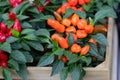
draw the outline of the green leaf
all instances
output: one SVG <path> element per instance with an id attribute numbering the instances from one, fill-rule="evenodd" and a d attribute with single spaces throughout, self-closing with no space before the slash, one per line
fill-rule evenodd
<path id="1" fill-rule="evenodd" d="M 21 63 L 26 63 L 27 62 L 25 57 L 23 53 L 18 50 L 13 50 L 10 56 L 15 60 Z"/>
<path id="2" fill-rule="evenodd" d="M 69 46 L 73 46 L 72 45 L 74 42 L 74 38 L 72 34 L 70 33 L 68 36 L 68 42 Z"/>
<path id="3" fill-rule="evenodd" d="M 95 56 L 97 59 L 102 60 L 105 58 L 99 54 L 98 50 L 96 45 L 90 44 L 90 50 L 89 51 L 90 55 Z"/>
<path id="4" fill-rule="evenodd" d="M 64 67 L 60 73 L 60 80 L 66 80 L 68 73 L 68 67 Z"/>
<path id="5" fill-rule="evenodd" d="M 12 43 L 12 46 L 11 44 L 12 49 L 17 49 L 15 50 L 20 49 L 22 48 L 22 47 L 21 43 Z"/>
<path id="6" fill-rule="evenodd" d="M 79 15 L 80 18 L 84 18 L 85 20 L 86 16 L 86 13 L 79 10 L 75 10 L 75 12 L 78 16 Z"/>
<path id="7" fill-rule="evenodd" d="M 80 80 L 80 67 L 76 65 L 75 65 L 71 73 L 71 76 L 72 80 Z"/>
<path id="8" fill-rule="evenodd" d="M 50 34 L 48 30 L 46 29 L 40 29 L 38 30 L 34 33 L 38 36 L 43 36 L 49 38 L 50 38 Z"/>
<path id="9" fill-rule="evenodd" d="M 108 6 L 106 6 L 104 7 L 95 14 L 95 16 L 94 23 L 101 19 L 105 18 L 106 17 L 116 18 L 117 16 L 114 10 L 112 10 L 114 9 Z"/>
<path id="10" fill-rule="evenodd" d="M 36 50 L 40 51 L 44 51 L 44 49 L 42 45 L 43 44 L 39 44 L 41 43 L 34 41 L 29 42 L 31 41 L 27 42 L 27 44 L 28 44 Z"/>
<path id="11" fill-rule="evenodd" d="M 7 20 L 7 27 L 9 27 L 9 28 L 13 26 L 14 22 L 14 21 L 9 20 L 8 22 Z"/>
<path id="12" fill-rule="evenodd" d="M 59 55 L 59 56 L 63 54 L 64 54 L 64 52 L 65 50 L 61 48 L 57 48 L 57 49 L 53 51 L 53 54 Z"/>
<path id="13" fill-rule="evenodd" d="M 106 52 L 105 54 L 106 50 L 106 47 L 102 45 L 100 45 L 99 48 L 99 53 L 103 56 L 105 56 Z"/>
<path id="14" fill-rule="evenodd" d="M 50 39 L 45 37 L 41 37 L 43 36 L 39 37 L 40 42 L 42 43 L 46 43 L 51 44 Z"/>
<path id="15" fill-rule="evenodd" d="M 47 16 L 42 16 L 42 17 L 35 19 L 33 19 L 29 22 L 38 22 L 46 20 L 49 18 L 53 18 L 53 19 L 55 18 L 51 15 L 45 15 Z"/>
<path id="16" fill-rule="evenodd" d="M 28 4 L 28 1 L 25 1 L 23 2 L 18 6 L 11 11 L 14 12 L 16 14 L 18 14 L 20 10 L 24 7 L 24 5 Z"/>
<path id="17" fill-rule="evenodd" d="M 114 1 L 115 0 L 107 0 L 107 2 L 111 7 L 113 5 Z"/>
<path id="18" fill-rule="evenodd" d="M 11 53 L 12 50 L 11 47 L 10 43 L 6 42 L 4 42 L 0 47 L 0 49 L 9 53 Z"/>
<path id="19" fill-rule="evenodd" d="M 11 43 L 15 42 L 20 39 L 12 36 L 9 37 L 6 39 L 6 42 Z"/>
<path id="20" fill-rule="evenodd" d="M 20 33 L 16 30 L 12 29 L 11 31 L 13 36 L 18 37 L 19 37 Z"/>
<path id="21" fill-rule="evenodd" d="M 64 67 L 64 62 L 60 60 L 58 60 L 53 64 L 52 71 L 51 76 L 52 76 L 60 72 L 61 72 L 61 71 Z"/>
<path id="22" fill-rule="evenodd" d="M 54 55 L 51 53 L 44 53 L 46 54 L 42 56 L 39 61 L 37 66 L 45 66 L 50 64 L 53 63 L 54 59 Z"/>
<path id="23" fill-rule="evenodd" d="M 7 68 L 3 68 L 2 72 L 3 76 L 5 79 L 6 80 L 12 80 L 12 74 Z"/>
<path id="24" fill-rule="evenodd" d="M 32 7 L 29 9 L 28 10 L 28 11 L 34 13 L 39 14 L 39 11 L 36 9 L 38 8 Z"/>
<path id="25" fill-rule="evenodd" d="M 67 63 L 70 64 L 74 63 L 80 60 L 80 57 L 75 54 L 72 54 L 71 51 L 65 51 L 64 54 L 68 59 L 69 62 Z"/>
<path id="26" fill-rule="evenodd" d="M 108 46 L 108 42 L 106 38 L 102 33 L 98 33 L 98 34 L 92 36 L 92 38 L 100 44 L 106 46 Z"/>
<path id="27" fill-rule="evenodd" d="M 21 42 L 21 45 L 24 50 L 30 51 L 30 49 L 29 45 L 24 42 Z"/>
<path id="28" fill-rule="evenodd" d="M 92 58 L 91 57 L 81 56 L 81 60 L 85 62 L 86 62 L 86 64 L 87 66 L 91 64 L 92 60 Z"/>
<path id="29" fill-rule="evenodd" d="M 1 1 L 0 3 L 0 7 L 8 6 L 9 4 L 7 1 L 3 1 L 5 2 Z"/>
<path id="30" fill-rule="evenodd" d="M 11 59 L 8 61 L 9 67 L 11 67 L 12 69 L 16 69 L 14 70 L 19 71 L 19 65 L 15 60 Z"/>
<path id="31" fill-rule="evenodd" d="M 18 15 L 17 18 L 21 21 L 29 18 L 29 16 L 23 15 Z"/>
<path id="32" fill-rule="evenodd" d="M 32 28 L 32 25 L 31 24 L 27 22 L 23 22 L 22 27 L 23 28 Z"/>
<path id="33" fill-rule="evenodd" d="M 21 31 L 21 35 L 34 33 L 36 31 L 33 29 L 24 29 Z"/>
<path id="34" fill-rule="evenodd" d="M 63 17 L 63 18 L 67 18 L 71 16 L 74 12 L 74 10 L 70 8 L 69 8 L 65 10 L 67 11 L 66 12 L 64 16 Z"/>
<path id="35" fill-rule="evenodd" d="M 20 10 L 20 14 L 23 14 L 21 13 L 26 12 L 24 11 L 31 7 L 31 4 L 27 4 Z"/>
<path id="36" fill-rule="evenodd" d="M 25 57 L 27 62 L 33 62 L 33 58 L 31 54 L 30 53 L 26 51 L 22 51 L 22 53 L 23 53 Z"/>
<path id="37" fill-rule="evenodd" d="M 18 73 L 21 78 L 22 76 L 22 80 L 28 80 L 27 73 L 27 69 L 26 64 L 21 64 L 19 65 L 20 69 L 20 70 L 16 72 Z"/>
<path id="38" fill-rule="evenodd" d="M 35 40 L 36 42 L 37 38 L 33 32 L 32 34 L 28 34 L 22 38 L 29 40 Z"/>
<path id="39" fill-rule="evenodd" d="M 8 14 L 9 13 L 6 13 L 2 15 L 2 17 L 4 20 L 8 20 L 9 19 Z"/>

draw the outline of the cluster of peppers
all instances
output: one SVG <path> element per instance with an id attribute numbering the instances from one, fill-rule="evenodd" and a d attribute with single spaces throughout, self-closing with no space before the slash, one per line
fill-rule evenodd
<path id="1" fill-rule="evenodd" d="M 101 26 L 97 27 L 98 26 L 94 27 L 94 25 L 90 22 L 89 22 L 85 19 L 83 19 L 76 14 L 75 13 L 70 16 L 71 17 L 66 18 L 62 18 L 60 14 L 64 15 L 65 14 L 65 10 L 68 8 L 73 8 L 74 10 L 78 8 L 76 6 L 78 3 L 78 1 L 82 1 L 80 0 L 72 0 L 68 0 L 68 3 L 63 4 L 59 9 L 58 7 L 58 10 L 54 12 L 54 15 L 56 19 L 57 20 L 50 18 L 47 20 L 47 24 L 52 28 L 55 29 L 56 32 L 51 36 L 51 40 L 53 40 L 54 42 L 54 40 L 58 42 L 58 43 L 61 48 L 70 50 L 73 54 L 77 54 L 76 53 L 85 56 L 83 55 L 87 55 L 87 53 L 88 53 L 90 49 L 90 45 L 87 45 L 89 44 L 83 46 L 82 44 L 82 46 L 79 44 L 77 42 L 78 39 L 82 39 L 86 38 L 91 34 L 94 32 L 94 33 L 99 32 L 107 32 L 107 28 L 106 25 Z M 69 47 L 68 38 L 69 34 L 71 34 L 74 39 L 74 43 L 70 46 Z M 69 60 L 64 56 L 58 56 L 58 59 L 63 60 L 65 63 Z M 88 44 L 89 42 L 95 45 L 97 45 L 97 43 L 93 38 L 89 38 L 91 39 L 88 39 Z M 64 34 L 64 36 L 58 35 L 60 34 Z M 75 5 L 72 5 L 70 1 L 72 1 L 72 3 Z M 87 2 L 86 3 L 90 2 L 90 0 Z M 75 1 L 77 2 L 73 2 Z M 75 7 L 75 8 L 74 8 L 72 7 Z"/>
<path id="2" fill-rule="evenodd" d="M 65 14 L 65 12 L 67 8 L 71 8 L 75 10 L 85 11 L 82 6 L 85 4 L 89 3 L 91 0 L 68 0 L 68 2 L 64 3 L 61 7 L 57 9 L 57 12 L 60 14 Z"/>
<path id="3" fill-rule="evenodd" d="M 0 66 L 5 67 L 9 66 L 8 65 L 7 60 L 8 62 L 8 56 L 4 51 L 0 50 Z"/>

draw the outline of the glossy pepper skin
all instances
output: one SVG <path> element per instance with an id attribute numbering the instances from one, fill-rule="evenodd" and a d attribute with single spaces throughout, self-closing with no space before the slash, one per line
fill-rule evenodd
<path id="1" fill-rule="evenodd" d="M 21 25 L 19 19 L 16 19 L 13 26 L 13 29 L 18 30 L 16 31 L 21 32 Z"/>
<path id="2" fill-rule="evenodd" d="M 4 51 L 0 50 L 0 66 L 4 67 L 5 69 L 8 65 L 7 60 L 8 62 L 8 56 Z"/>
<path id="3" fill-rule="evenodd" d="M 90 46 L 89 45 L 85 45 L 87 46 L 84 46 L 81 50 L 80 54 L 82 55 L 86 55 L 89 51 L 90 50 Z"/>
<path id="4" fill-rule="evenodd" d="M 15 20 L 16 18 L 16 14 L 12 12 L 10 12 L 9 15 L 8 15 L 10 20 Z"/>
<path id="5" fill-rule="evenodd" d="M 11 7 L 15 8 L 20 5 L 23 1 L 24 0 L 9 0 L 9 3 L 13 6 Z"/>

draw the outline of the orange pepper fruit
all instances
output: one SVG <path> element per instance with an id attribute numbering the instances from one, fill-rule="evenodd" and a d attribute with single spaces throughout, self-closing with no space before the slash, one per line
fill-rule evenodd
<path id="1" fill-rule="evenodd" d="M 86 33 L 91 34 L 94 30 L 94 29 L 93 25 L 89 25 L 85 26 L 85 29 Z"/>
<path id="2" fill-rule="evenodd" d="M 71 25 L 71 21 L 67 18 L 65 18 L 62 20 L 62 24 L 68 27 L 69 26 Z"/>
<path id="3" fill-rule="evenodd" d="M 76 34 L 78 38 L 83 38 L 87 37 L 88 34 L 84 31 L 86 30 L 78 30 L 77 29 Z"/>
<path id="4" fill-rule="evenodd" d="M 60 37 L 59 35 L 55 33 L 55 35 L 54 33 L 51 37 L 52 40 L 54 40 L 58 41 Z"/>
<path id="5" fill-rule="evenodd" d="M 71 52 L 74 53 L 79 53 L 81 50 L 81 46 L 75 43 L 71 46 Z"/>
<path id="6" fill-rule="evenodd" d="M 93 38 L 89 39 L 88 43 L 89 42 L 90 42 L 94 44 L 95 45 L 97 45 L 97 43 Z"/>
<path id="7" fill-rule="evenodd" d="M 60 46 L 60 47 L 65 49 L 69 47 L 68 44 L 68 42 L 65 38 L 61 37 L 60 37 L 58 41 L 58 42 Z"/>
<path id="8" fill-rule="evenodd" d="M 62 59 L 64 63 L 67 63 L 68 62 L 68 58 L 67 57 L 63 57 Z"/>
<path id="9" fill-rule="evenodd" d="M 61 7 L 61 13 L 63 14 L 67 13 L 65 12 L 67 8 L 71 8 L 70 7 L 69 3 L 64 3 Z"/>
<path id="10" fill-rule="evenodd" d="M 82 55 L 86 55 L 89 51 L 90 50 L 90 46 L 89 45 L 85 45 L 87 46 L 84 46 L 81 50 L 80 54 Z"/>
<path id="11" fill-rule="evenodd" d="M 65 30 L 65 26 L 61 24 L 56 20 L 50 18 L 47 20 L 47 24 L 53 28 L 58 32 L 63 33 Z"/>
<path id="12" fill-rule="evenodd" d="M 84 3 L 88 3 L 92 0 L 83 0 L 86 2 Z"/>
<path id="13" fill-rule="evenodd" d="M 66 33 L 71 33 L 69 32 L 76 33 L 76 28 L 73 26 L 69 26 L 71 27 L 66 28 L 65 32 L 66 30 Z"/>
<path id="14" fill-rule="evenodd" d="M 87 21 L 84 19 L 80 19 L 77 24 L 78 29 L 85 29 L 85 28 L 87 25 Z"/>
<path id="15" fill-rule="evenodd" d="M 57 12 L 55 11 L 54 10 L 54 15 L 57 21 L 61 21 L 62 19 L 61 15 Z"/>
<path id="16" fill-rule="evenodd" d="M 72 6 L 76 6 L 78 2 L 78 0 L 68 0 L 68 3 Z"/>
<path id="17" fill-rule="evenodd" d="M 79 16 L 77 14 L 73 14 L 71 18 L 71 22 L 73 26 L 76 26 L 78 21 L 79 21 Z"/>
<path id="18" fill-rule="evenodd" d="M 79 1 L 79 5 L 84 5 L 85 4 L 85 0 L 77 0 Z"/>

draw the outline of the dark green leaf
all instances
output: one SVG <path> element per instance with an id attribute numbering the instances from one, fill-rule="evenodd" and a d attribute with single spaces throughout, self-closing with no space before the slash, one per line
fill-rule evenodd
<path id="1" fill-rule="evenodd" d="M 46 29 L 41 29 L 37 30 L 35 34 L 38 36 L 43 36 L 49 38 L 50 38 L 50 34 L 48 30 Z"/>
<path id="2" fill-rule="evenodd" d="M 60 72 L 61 72 L 61 71 L 64 67 L 64 62 L 60 60 L 58 60 L 53 64 L 52 71 L 51 76 L 52 76 Z"/>
<path id="3" fill-rule="evenodd" d="M 53 18 L 53 19 L 55 18 L 51 15 L 45 15 L 47 16 L 43 16 L 39 18 L 31 20 L 30 22 L 38 22 L 46 20 L 49 18 Z"/>
<path id="4" fill-rule="evenodd" d="M 26 64 L 21 64 L 19 65 L 20 69 L 20 70 L 16 72 L 18 73 L 21 78 L 22 76 L 22 80 L 28 80 L 27 75 L 27 69 Z"/>
<path id="5" fill-rule="evenodd" d="M 39 44 L 41 43 L 34 41 L 29 42 L 31 41 L 27 42 L 27 44 L 28 44 L 35 49 L 39 51 L 43 51 L 44 49 L 42 45 L 43 44 Z"/>
<path id="6" fill-rule="evenodd" d="M 30 4 L 26 4 L 20 11 L 20 15 L 21 14 L 24 12 L 26 12 L 24 11 L 32 6 Z"/>
<path id="7" fill-rule="evenodd" d="M 8 6 L 9 4 L 7 1 L 3 1 L 5 2 L 1 1 L 0 3 L 0 7 Z"/>
<path id="8" fill-rule="evenodd" d="M 6 42 L 4 42 L 0 47 L 0 49 L 9 53 L 11 53 L 12 50 L 11 47 L 10 43 Z"/>
<path id="9" fill-rule="evenodd" d="M 33 8 L 28 9 L 28 11 L 34 13 L 39 14 L 39 10 L 38 12 L 37 8 L 31 7 Z"/>
<path id="10" fill-rule="evenodd" d="M 22 27 L 23 28 L 32 28 L 32 25 L 31 24 L 27 22 L 23 22 Z"/>
<path id="11" fill-rule="evenodd" d="M 13 36 L 18 37 L 19 37 L 20 33 L 16 30 L 12 29 L 11 31 Z"/>
<path id="12" fill-rule="evenodd" d="M 21 31 L 21 35 L 34 33 L 36 31 L 33 29 L 24 29 Z"/>
<path id="13" fill-rule="evenodd" d="M 107 2 L 111 7 L 113 5 L 114 1 L 115 0 L 107 0 Z"/>
<path id="14" fill-rule="evenodd" d="M 21 45 L 24 50 L 30 51 L 30 49 L 29 45 L 24 42 L 22 42 Z"/>
<path id="15" fill-rule="evenodd" d="M 59 56 L 63 54 L 64 54 L 64 49 L 60 48 L 57 48 L 57 49 L 53 51 L 53 54 L 59 55 Z"/>
<path id="16" fill-rule="evenodd" d="M 8 61 L 9 67 L 11 67 L 12 69 L 16 69 L 14 70 L 19 71 L 19 65 L 15 60 L 11 59 Z"/>
<path id="17" fill-rule="evenodd" d="M 71 76 L 72 80 L 80 80 L 80 75 L 81 77 L 80 72 L 80 67 L 76 65 L 75 65 L 71 73 Z"/>
<path id="18" fill-rule="evenodd" d="M 64 67 L 62 71 L 60 73 L 60 80 L 66 80 L 68 73 L 68 67 Z"/>
<path id="19" fill-rule="evenodd" d="M 24 39 L 31 40 L 35 40 L 36 42 L 37 38 L 36 36 L 33 32 L 32 34 L 29 34 L 23 37 Z"/>
<path id="20" fill-rule="evenodd" d="M 25 57 L 27 62 L 33 62 L 33 58 L 31 54 L 30 53 L 26 51 L 22 51 Z"/>
<path id="21" fill-rule="evenodd" d="M 6 42 L 11 43 L 15 42 L 20 39 L 12 36 L 11 36 L 7 38 Z"/>
<path id="22" fill-rule="evenodd" d="M 16 49 L 21 49 L 22 47 L 21 43 L 12 43 L 11 47 L 13 47 L 11 48 L 18 50 Z"/>
<path id="23" fill-rule="evenodd" d="M 104 59 L 104 57 L 100 55 L 98 51 L 97 46 L 96 46 L 92 44 L 90 44 L 90 50 L 89 52 L 93 57 L 94 55 L 97 59 L 102 60 Z"/>
<path id="24" fill-rule="evenodd" d="M 47 53 L 41 57 L 39 61 L 37 66 L 45 66 L 50 64 L 53 63 L 54 59 L 54 55 L 51 53 Z"/>
<path id="25" fill-rule="evenodd" d="M 74 10 L 70 8 L 66 9 L 66 12 L 64 16 L 62 17 L 66 18 L 70 17 L 74 12 Z"/>
<path id="26" fill-rule="evenodd" d="M 102 33 L 98 33 L 98 34 L 92 36 L 92 38 L 100 44 L 105 45 L 103 46 L 108 46 L 108 42 L 106 38 Z"/>
<path id="27" fill-rule="evenodd" d="M 27 62 L 25 57 L 23 53 L 18 50 L 14 50 L 14 52 L 13 50 L 10 56 L 15 60 L 21 63 L 26 63 Z"/>
<path id="28" fill-rule="evenodd" d="M 20 10 L 24 7 L 24 5 L 28 4 L 28 1 L 25 1 L 17 7 L 12 10 L 12 12 L 15 12 L 13 13 L 18 14 Z"/>
<path id="29" fill-rule="evenodd" d="M 3 68 L 2 72 L 3 76 L 5 79 L 6 80 L 12 80 L 12 73 L 10 72 L 11 71 L 6 68 Z"/>
<path id="30" fill-rule="evenodd" d="M 9 27 L 9 28 L 13 26 L 14 22 L 15 21 L 9 21 L 11 20 L 7 21 L 7 27 Z"/>
<path id="31" fill-rule="evenodd" d="M 39 37 L 40 42 L 42 43 L 46 43 L 50 44 L 51 43 L 49 38 L 44 37 L 40 36 L 42 37 Z"/>
<path id="32" fill-rule="evenodd" d="M 25 19 L 29 18 L 29 16 L 23 15 L 18 15 L 17 17 L 21 22 L 21 20 L 25 20 Z"/>
<path id="33" fill-rule="evenodd" d="M 114 9 L 108 6 L 106 6 L 104 7 L 95 14 L 95 19 L 94 23 L 97 21 L 106 17 L 116 18 L 117 17 L 115 11 L 113 10 Z"/>
<path id="34" fill-rule="evenodd" d="M 72 45 L 74 42 L 74 38 L 72 34 L 70 33 L 68 36 L 68 42 L 69 46 L 73 46 Z"/>
<path id="35" fill-rule="evenodd" d="M 9 18 L 8 17 L 8 13 L 6 13 L 2 15 L 2 17 L 4 20 L 8 20 Z"/>
<path id="36" fill-rule="evenodd" d="M 77 10 L 74 12 L 78 15 L 79 15 L 80 18 L 86 18 L 86 13 L 79 10 Z"/>

